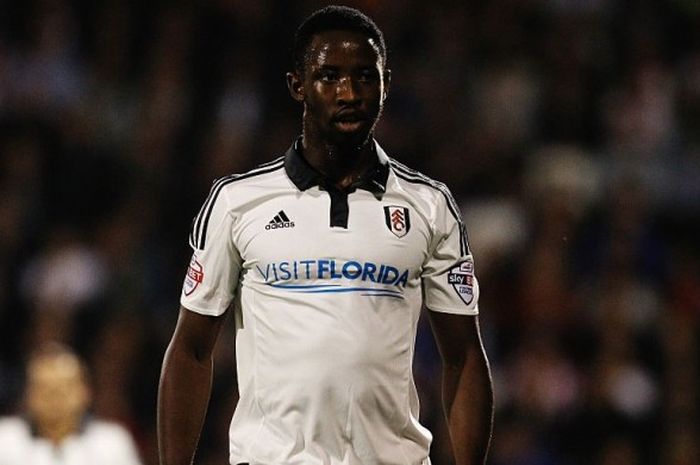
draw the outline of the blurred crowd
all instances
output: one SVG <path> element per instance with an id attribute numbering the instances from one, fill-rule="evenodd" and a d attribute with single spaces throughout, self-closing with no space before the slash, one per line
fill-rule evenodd
<path id="1" fill-rule="evenodd" d="M 387 1 L 347 1 L 373 16 L 386 35 L 393 78 L 390 94 L 376 137 L 393 157 L 449 185 L 462 207 L 481 285 L 482 330 L 494 373 L 497 407 L 491 465 L 695 465 L 700 463 L 700 246 L 700 3 L 696 0 L 595 0 Z M 215 177 L 246 170 L 283 154 L 300 130 L 300 109 L 288 96 L 283 75 L 291 66 L 292 33 L 302 19 L 325 1 L 226 0 L 172 1 L 0 0 L 0 415 L 21 412 L 25 357 L 38 343 L 53 340 L 69 345 L 85 359 L 90 370 L 95 414 L 128 427 L 147 465 L 156 465 L 155 402 L 161 359 L 176 320 L 180 289 L 190 252 L 187 243 L 188 228 Z M 236 400 L 232 322 L 219 341 L 213 398 L 197 464 L 224 464 L 227 456 L 227 426 Z M 421 324 L 414 372 L 422 400 L 422 421 L 435 432 L 434 465 L 451 464 L 444 452 L 447 436 L 440 405 L 439 360 L 427 324 Z"/>

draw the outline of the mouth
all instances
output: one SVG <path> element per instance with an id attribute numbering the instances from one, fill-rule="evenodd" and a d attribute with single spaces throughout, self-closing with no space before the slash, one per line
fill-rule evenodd
<path id="1" fill-rule="evenodd" d="M 351 132 L 359 130 L 364 125 L 366 118 L 362 112 L 356 111 L 341 111 L 333 117 L 332 123 L 343 132 Z"/>

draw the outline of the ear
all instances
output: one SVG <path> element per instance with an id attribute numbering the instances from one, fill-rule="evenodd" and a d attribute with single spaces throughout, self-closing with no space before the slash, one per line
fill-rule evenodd
<path id="1" fill-rule="evenodd" d="M 304 100 L 303 82 L 301 77 L 297 71 L 293 71 L 286 74 L 287 86 L 289 91 L 292 98 L 298 102 L 303 102 Z"/>
<path id="2" fill-rule="evenodd" d="M 384 72 L 384 88 L 382 98 L 382 102 L 383 102 L 387 99 L 388 95 L 391 85 L 391 81 L 392 73 L 390 69 L 386 69 Z"/>

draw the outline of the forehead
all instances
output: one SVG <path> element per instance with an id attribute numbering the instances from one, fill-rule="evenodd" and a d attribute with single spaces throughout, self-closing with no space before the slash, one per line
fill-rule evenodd
<path id="1" fill-rule="evenodd" d="M 374 40 L 364 34 L 358 32 L 338 30 L 320 32 L 313 37 L 309 45 L 307 56 L 307 63 L 312 66 L 322 66 L 326 65 L 339 66 L 345 65 L 358 66 L 377 66 L 382 67 L 380 49 Z"/>
<path id="2" fill-rule="evenodd" d="M 82 376 L 82 370 L 79 362 L 72 357 L 68 356 L 60 356 L 56 357 L 50 357 L 37 359 L 30 364 L 28 374 L 30 383 L 37 385 L 51 385 L 59 383 L 70 382 L 81 380 Z"/>

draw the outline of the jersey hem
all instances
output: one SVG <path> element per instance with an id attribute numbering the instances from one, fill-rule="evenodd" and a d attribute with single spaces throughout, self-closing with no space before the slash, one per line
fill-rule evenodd
<path id="1" fill-rule="evenodd" d="M 214 311 L 201 307 L 180 301 L 181 306 L 189 311 L 202 315 L 208 316 L 212 316 L 217 317 L 222 315 L 225 313 L 225 309 L 220 312 Z"/>

